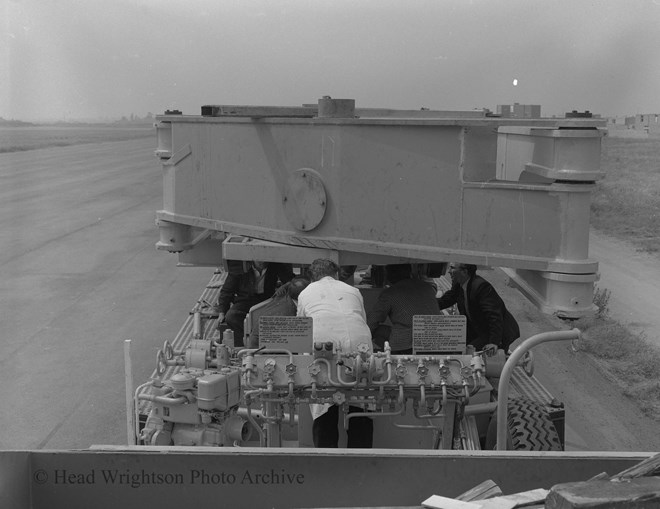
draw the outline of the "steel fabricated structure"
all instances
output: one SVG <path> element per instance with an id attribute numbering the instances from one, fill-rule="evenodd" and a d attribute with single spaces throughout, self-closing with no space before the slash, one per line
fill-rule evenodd
<path id="1" fill-rule="evenodd" d="M 491 117 L 485 111 L 459 112 L 410 111 L 356 108 L 354 100 L 323 97 L 316 104 L 297 107 L 203 106 L 201 115 L 164 115 L 157 117 L 158 150 L 164 173 L 164 205 L 156 214 L 160 232 L 159 249 L 178 253 L 181 264 L 219 266 L 223 259 L 257 259 L 306 263 L 317 257 L 331 258 L 342 264 L 445 263 L 451 260 L 503 268 L 519 289 L 544 312 L 571 319 L 593 313 L 593 289 L 598 277 L 598 263 L 589 257 L 589 226 L 591 193 L 601 176 L 600 148 L 605 122 L 595 118 L 518 119 Z"/>

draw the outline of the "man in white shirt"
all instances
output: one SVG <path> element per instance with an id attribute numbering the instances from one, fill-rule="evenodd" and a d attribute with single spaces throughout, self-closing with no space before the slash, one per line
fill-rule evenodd
<path id="1" fill-rule="evenodd" d="M 339 270 L 337 265 L 330 260 L 320 259 L 314 261 L 309 269 L 312 282 L 300 294 L 298 298 L 297 316 L 313 317 L 313 336 L 314 342 L 321 342 L 331 341 L 340 346 L 343 352 L 355 351 L 360 343 L 366 343 L 370 349 L 372 343 L 370 330 L 366 323 L 366 316 L 363 299 L 358 289 L 336 279 Z"/>
<path id="2" fill-rule="evenodd" d="M 340 268 L 332 260 L 318 259 L 312 262 L 309 271 L 312 282 L 298 296 L 297 316 L 311 317 L 313 321 L 313 342 L 333 342 L 345 353 L 357 350 L 360 344 L 366 344 L 372 352 L 371 332 L 366 322 L 366 315 L 362 296 L 356 288 L 336 279 Z M 338 447 L 338 420 L 339 414 L 337 405 L 319 405 L 310 405 L 314 420 L 313 427 L 313 439 L 316 447 Z M 367 417 L 356 417 L 351 419 L 348 431 L 348 447 L 364 447 L 368 448 L 372 447 L 373 421 Z M 349 407 L 350 412 L 360 412 L 365 410 L 358 407 Z"/>

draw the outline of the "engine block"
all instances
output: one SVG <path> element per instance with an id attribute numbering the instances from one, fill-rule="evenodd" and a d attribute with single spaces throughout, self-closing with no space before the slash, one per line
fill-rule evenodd
<path id="1" fill-rule="evenodd" d="M 167 378 L 152 380 L 138 392 L 137 399 L 149 404 L 148 418 L 139 436 L 142 443 L 153 445 L 236 445 L 246 443 L 256 430 L 261 446 L 280 444 L 284 425 L 296 426 L 303 407 L 310 404 L 337 404 L 345 410 L 359 405 L 373 418 L 401 416 L 411 412 L 420 423 L 430 419 L 442 419 L 448 406 L 464 408 L 474 396 L 490 389 L 486 377 L 486 363 L 480 355 L 392 355 L 387 344 L 385 351 L 373 353 L 366 344 L 360 345 L 356 351 L 344 352 L 332 343 L 315 343 L 312 354 L 296 354 L 280 349 L 247 349 L 235 350 L 213 340 L 192 340 L 185 350 L 177 352 L 167 343 L 158 353 L 157 373 L 163 375 L 168 366 L 176 366 L 176 372 Z M 346 424 L 354 414 L 345 413 Z"/>

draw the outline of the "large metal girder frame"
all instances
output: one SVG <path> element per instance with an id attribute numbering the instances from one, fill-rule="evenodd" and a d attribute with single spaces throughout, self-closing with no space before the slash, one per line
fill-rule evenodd
<path id="1" fill-rule="evenodd" d="M 283 256 L 302 258 L 309 264 L 316 253 L 347 263 L 378 258 L 382 261 L 441 262 L 452 261 L 510 268 L 510 276 L 541 310 L 571 318 L 592 312 L 593 283 L 598 279 L 598 263 L 589 257 L 589 209 L 594 182 L 601 177 L 600 164 L 601 120 L 588 119 L 517 120 L 496 118 L 433 118 L 218 117 L 172 115 L 157 117 L 158 155 L 163 162 L 164 208 L 156 213 L 161 235 L 158 248 L 180 253 L 181 263 L 219 265 L 222 261 L 222 244 L 227 233 L 279 244 Z M 236 253 L 240 246 L 232 246 L 233 255 L 245 259 L 254 252 Z"/>
<path id="2" fill-rule="evenodd" d="M 96 509 L 113 509 L 117 507 L 205 507 L 209 505 L 252 508 L 333 507 L 369 507 L 420 506 L 421 502 L 432 495 L 454 497 L 491 478 L 507 494 L 541 488 L 549 488 L 560 483 L 586 480 L 605 471 L 614 475 L 650 457 L 653 453 L 578 452 L 574 453 L 474 451 L 323 450 L 319 449 L 279 450 L 247 448 L 120 447 L 104 446 L 80 451 L 0 451 L 0 505 L 3 509 L 88 508 L 91 500 Z"/>

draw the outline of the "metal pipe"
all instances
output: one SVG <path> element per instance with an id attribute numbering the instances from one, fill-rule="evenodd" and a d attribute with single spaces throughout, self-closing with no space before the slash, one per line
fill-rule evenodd
<path id="1" fill-rule="evenodd" d="M 251 354 L 253 355 L 258 353 L 263 355 L 264 354 L 284 354 L 289 356 L 289 362 L 292 363 L 294 362 L 294 355 L 291 351 L 286 349 L 282 349 L 268 348 L 261 347 L 256 349 L 242 349 L 237 353 L 237 357 L 241 357 L 247 354 L 247 355 Z"/>
<path id="2" fill-rule="evenodd" d="M 342 383 L 334 381 L 331 376 L 332 372 L 332 369 L 330 363 L 328 359 L 322 358 L 316 358 L 312 363 L 312 364 L 316 364 L 320 363 L 325 365 L 327 370 L 327 374 L 328 380 L 332 386 L 337 387 L 342 387 Z"/>
<path id="3" fill-rule="evenodd" d="M 298 415 L 294 412 L 293 414 L 289 413 L 283 413 L 283 419 L 289 421 L 290 423 L 297 424 L 298 420 Z M 255 410 L 251 410 L 251 414 L 256 418 L 265 420 L 266 418 L 261 410 Z M 243 407 L 239 407 L 236 411 L 236 415 L 247 418 L 247 408 Z"/>
<path id="4" fill-rule="evenodd" d="M 491 402 L 487 403 L 481 403 L 469 405 L 465 407 L 464 412 L 464 416 L 477 415 L 487 413 L 491 413 L 497 410 L 498 404 L 497 402 Z"/>
<path id="5" fill-rule="evenodd" d="M 392 362 L 391 358 L 389 354 L 389 344 L 386 359 L 385 361 L 387 373 L 387 378 L 381 381 L 373 380 L 370 372 L 370 384 L 377 386 L 383 386 L 389 384 L 392 380 L 393 371 L 392 370 Z M 375 355 L 371 355 L 371 366 L 375 365 Z"/>
<path id="6" fill-rule="evenodd" d="M 265 420 L 266 447 L 270 448 L 277 447 L 281 447 L 281 442 L 280 415 L 278 415 L 280 407 L 277 403 L 267 402 L 263 404 Z"/>
<path id="7" fill-rule="evenodd" d="M 393 423 L 394 427 L 401 429 L 416 430 L 431 430 L 436 431 L 440 428 L 438 426 L 430 425 L 409 425 L 405 424 Z M 439 415 L 433 417 L 440 418 L 445 416 Z"/>
<path id="8" fill-rule="evenodd" d="M 418 410 L 418 406 L 416 406 L 414 402 L 413 409 L 415 418 L 420 419 L 430 419 L 439 417 L 443 408 L 442 405 L 438 405 L 438 409 L 434 411 L 433 407 L 436 405 L 432 399 L 431 402 L 431 406 L 427 406 L 427 414 L 420 414 Z"/>
<path id="9" fill-rule="evenodd" d="M 338 382 L 341 386 L 346 387 L 354 387 L 358 385 L 359 381 L 358 374 L 360 370 L 361 363 L 361 359 L 358 355 L 355 359 L 356 365 L 354 369 L 356 374 L 356 378 L 354 382 L 348 382 L 343 380 L 341 374 L 341 367 L 343 366 L 338 363 L 336 365 L 336 373 Z"/>
<path id="10" fill-rule="evenodd" d="M 345 421 L 344 425 L 347 427 L 348 420 L 352 417 L 364 416 L 371 417 L 376 417 L 397 416 L 404 415 L 406 410 L 406 402 L 404 392 L 403 382 L 399 382 L 399 389 L 398 402 L 401 408 L 399 411 L 391 412 L 361 412 L 347 413 L 345 417 Z"/>
<path id="11" fill-rule="evenodd" d="M 496 450 L 506 450 L 507 442 L 507 420 L 508 404 L 509 382 L 513 371 L 521 357 L 532 348 L 542 343 L 549 342 L 579 339 L 580 335 L 580 330 L 576 328 L 569 331 L 557 331 L 542 333 L 533 336 L 524 341 L 514 350 L 505 364 L 502 371 L 498 386 L 497 428 L 497 437 Z"/>
<path id="12" fill-rule="evenodd" d="M 289 424 L 292 428 L 297 423 L 295 411 L 295 406 L 294 402 L 290 402 L 289 405 Z M 285 420 L 286 418 L 286 414 L 284 414 Z"/>
<path id="13" fill-rule="evenodd" d="M 138 396 L 142 391 L 145 387 L 153 385 L 153 379 L 142 384 L 135 390 L 134 397 L 135 402 L 133 406 L 134 412 L 134 429 L 135 443 L 137 446 L 139 439 L 140 434 L 139 425 L 139 408 L 137 404 Z"/>
<path id="14" fill-rule="evenodd" d="M 201 314 L 199 311 L 195 311 L 193 315 L 193 339 L 202 339 L 203 336 L 202 331 L 201 318 Z"/>
<path id="15" fill-rule="evenodd" d="M 467 381 L 463 380 L 463 385 L 465 397 L 464 402 L 465 405 L 469 404 L 470 394 L 470 392 L 468 386 Z"/>
<path id="16" fill-rule="evenodd" d="M 264 432 L 260 425 L 256 421 L 252 415 L 251 410 L 251 402 L 249 398 L 246 398 L 246 403 L 247 419 L 252 425 L 256 429 L 259 436 L 260 447 L 265 447 L 265 439 Z"/>
<path id="17" fill-rule="evenodd" d="M 188 397 L 181 396 L 174 398 L 163 396 L 158 396 L 147 394 L 140 394 L 137 399 L 149 401 L 166 405 L 182 405 L 189 401 Z"/>
<path id="18" fill-rule="evenodd" d="M 405 414 L 405 404 L 402 405 L 400 410 L 392 412 L 355 412 L 346 414 L 345 423 L 345 428 L 347 425 L 347 423 L 350 418 L 365 416 L 364 417 L 376 418 L 394 416 L 400 416 Z"/>
<path id="19" fill-rule="evenodd" d="M 126 415 L 127 421 L 127 445 L 137 445 L 137 436 L 135 432 L 136 428 L 136 422 L 135 417 L 136 413 L 135 409 L 137 406 L 134 398 L 132 368 L 130 353 L 131 340 L 124 340 L 124 356 L 125 378 Z"/>

